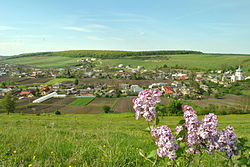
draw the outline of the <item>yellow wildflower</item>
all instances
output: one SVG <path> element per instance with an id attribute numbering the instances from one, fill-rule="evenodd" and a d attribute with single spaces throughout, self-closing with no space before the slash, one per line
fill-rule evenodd
<path id="1" fill-rule="evenodd" d="M 33 161 L 36 157 L 37 156 L 33 156 Z"/>
<path id="2" fill-rule="evenodd" d="M 73 159 L 76 161 L 78 159 Z"/>
<path id="3" fill-rule="evenodd" d="M 28 167 L 32 167 L 32 164 L 29 164 Z"/>
<path id="4" fill-rule="evenodd" d="M 14 154 L 16 154 L 16 151 L 13 151 Z"/>
<path id="5" fill-rule="evenodd" d="M 70 165 L 69 167 L 71 167 Z"/>
<path id="6" fill-rule="evenodd" d="M 51 152 L 51 154 L 54 154 L 54 152 Z"/>
<path id="7" fill-rule="evenodd" d="M 250 155 L 250 152 L 249 153 Z"/>
<path id="8" fill-rule="evenodd" d="M 103 147 L 106 147 L 106 145 L 103 145 Z"/>

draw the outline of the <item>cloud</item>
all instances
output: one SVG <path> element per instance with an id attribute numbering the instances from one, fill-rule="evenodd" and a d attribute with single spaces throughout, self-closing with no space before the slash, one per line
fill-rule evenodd
<path id="1" fill-rule="evenodd" d="M 108 27 L 104 25 L 98 24 L 91 24 L 89 25 L 88 26 L 88 27 L 95 28 L 103 29 L 107 29 Z"/>
<path id="2" fill-rule="evenodd" d="M 95 40 L 97 41 L 104 40 L 102 38 L 94 36 L 88 36 L 87 38 L 91 40 Z"/>
<path id="3" fill-rule="evenodd" d="M 140 32 L 139 34 L 143 36 L 144 34 L 145 36 L 145 32 Z"/>
<path id="4" fill-rule="evenodd" d="M 123 38 L 115 37 L 110 38 L 113 40 L 120 41 L 125 40 Z"/>
<path id="5" fill-rule="evenodd" d="M 18 42 L 0 42 L 0 47 L 10 47 L 19 46 L 22 44 Z"/>
<path id="6" fill-rule="evenodd" d="M 63 29 L 75 31 L 84 32 L 92 32 L 92 31 L 86 28 L 82 27 L 63 27 Z"/>
<path id="7" fill-rule="evenodd" d="M 16 30 L 16 28 L 8 26 L 1 26 L 0 24 L 0 31 L 12 30 Z"/>

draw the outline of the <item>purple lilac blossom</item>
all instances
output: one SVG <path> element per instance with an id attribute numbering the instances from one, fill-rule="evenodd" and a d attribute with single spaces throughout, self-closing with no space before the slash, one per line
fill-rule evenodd
<path id="1" fill-rule="evenodd" d="M 171 159 L 175 159 L 177 157 L 176 154 L 176 150 L 178 149 L 178 145 L 176 142 L 176 136 L 171 133 L 171 129 L 169 127 L 165 126 L 160 126 L 162 127 L 158 127 L 151 130 L 151 135 L 155 138 L 155 142 L 158 146 L 157 152 L 158 156 L 163 157 L 168 156 L 170 160 Z"/>
<path id="2" fill-rule="evenodd" d="M 152 121 L 153 118 L 157 117 L 156 111 L 155 110 L 155 106 L 156 104 L 161 102 L 160 96 L 162 95 L 161 91 L 159 89 L 149 90 L 151 89 L 146 89 L 146 90 L 139 92 L 138 97 L 133 100 L 134 106 L 135 107 L 133 107 L 136 112 L 136 119 L 138 119 L 142 117 L 143 116 L 146 120 L 147 121 Z"/>

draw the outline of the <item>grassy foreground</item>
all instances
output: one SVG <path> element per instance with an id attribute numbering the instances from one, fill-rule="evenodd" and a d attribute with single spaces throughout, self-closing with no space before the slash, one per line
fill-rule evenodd
<path id="1" fill-rule="evenodd" d="M 145 119 L 135 120 L 134 113 L 124 113 L 122 114 L 110 114 L 88 115 L 42 115 L 40 116 L 32 115 L 10 114 L 12 115 L 0 114 L 0 166 L 27 166 L 31 164 L 34 166 L 119 166 L 152 166 L 146 161 L 137 153 L 141 149 L 147 153 L 157 148 L 151 136 L 148 132 L 142 131 L 147 127 Z M 228 115 L 226 116 L 218 116 L 219 122 L 219 129 L 224 128 L 229 124 L 235 127 L 236 136 L 246 136 L 250 141 L 250 115 Z M 201 166 L 223 166 L 219 164 L 223 159 L 215 155 L 211 157 L 207 155 Z M 165 117 L 161 120 L 161 124 L 167 124 L 173 131 L 178 121 L 183 117 Z"/>

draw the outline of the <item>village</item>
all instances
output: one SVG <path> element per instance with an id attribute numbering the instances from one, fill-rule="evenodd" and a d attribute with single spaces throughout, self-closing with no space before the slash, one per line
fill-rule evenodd
<path id="1" fill-rule="evenodd" d="M 83 97 L 91 96 L 102 97 L 117 97 L 136 96 L 141 91 L 148 88 L 159 88 L 167 98 L 186 99 L 202 99 L 203 97 L 218 93 L 217 87 L 222 87 L 229 88 L 238 81 L 243 81 L 249 79 L 250 77 L 245 77 L 240 67 L 240 65 L 236 71 L 224 71 L 220 70 L 205 72 L 184 72 L 183 70 L 163 68 L 154 70 L 150 69 L 146 69 L 142 66 L 133 67 L 129 65 L 125 66 L 122 63 L 117 66 L 113 66 L 102 68 L 95 66 L 96 58 L 86 59 L 81 59 L 77 61 L 77 66 L 52 69 L 44 69 L 0 63 L 0 78 L 6 78 L 1 82 L 0 89 L 0 97 L 3 98 L 10 90 L 19 99 L 36 97 L 41 98 L 47 95 L 51 98 L 50 94 L 56 93 L 58 97 L 62 97 L 64 98 L 68 96 Z M 40 83 L 31 84 L 19 87 L 19 84 L 14 82 L 12 78 L 33 80 L 40 79 L 56 80 L 57 78 L 61 78 L 63 82 L 58 82 L 51 84 L 50 82 Z M 89 79 L 93 80 L 89 84 L 79 83 L 79 80 L 87 80 Z M 140 84 L 135 84 L 128 82 L 129 80 L 140 81 Z M 107 83 L 98 81 L 112 80 L 115 82 Z M 38 100 L 32 101 L 37 103 Z M 64 82 L 63 78 L 67 78 Z M 142 81 L 150 81 L 145 83 Z"/>

